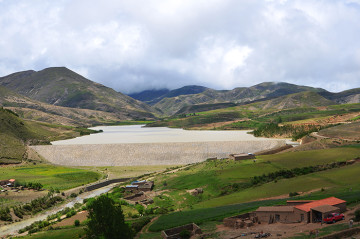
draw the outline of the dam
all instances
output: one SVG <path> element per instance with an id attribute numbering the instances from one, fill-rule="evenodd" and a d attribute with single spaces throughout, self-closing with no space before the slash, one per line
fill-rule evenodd
<path id="1" fill-rule="evenodd" d="M 268 149 L 285 145 L 285 140 L 281 139 L 274 139 L 256 138 L 245 131 L 190 131 L 178 129 L 160 128 L 143 128 L 140 126 L 108 126 L 104 127 L 97 127 L 94 129 L 101 129 L 105 132 L 102 133 L 79 137 L 74 139 L 52 142 L 53 145 L 44 145 L 30 146 L 47 160 L 53 164 L 70 166 L 128 166 L 151 165 L 173 165 L 194 163 L 201 162 L 209 158 L 227 158 L 230 153 L 252 153 Z"/>

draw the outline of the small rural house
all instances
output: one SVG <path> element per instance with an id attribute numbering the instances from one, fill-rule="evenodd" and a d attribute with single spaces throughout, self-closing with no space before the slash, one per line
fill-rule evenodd
<path id="1" fill-rule="evenodd" d="M 275 222 L 289 223 L 300 222 L 308 222 L 306 223 L 320 222 L 330 214 L 335 212 L 340 213 L 346 211 L 346 201 L 333 197 L 322 199 L 323 200 L 305 201 L 298 200 L 296 201 L 288 201 L 286 206 L 260 207 L 253 213 L 258 219 L 259 221 L 272 223 Z"/>
<path id="2" fill-rule="evenodd" d="M 7 180 L 1 180 L 0 182 L 0 186 L 6 186 L 4 185 L 9 186 L 14 186 L 16 180 L 14 179 L 11 179 Z"/>
<path id="3" fill-rule="evenodd" d="M 287 205 L 280 206 L 276 206 L 260 207 L 255 211 L 247 214 L 245 216 L 241 215 L 224 219 L 225 226 L 234 227 L 242 227 L 246 221 L 246 220 L 254 222 L 274 223 L 278 222 L 283 223 L 295 223 L 302 222 L 309 223 L 320 222 L 330 214 L 333 213 L 341 213 L 346 211 L 346 201 L 334 197 L 330 197 L 325 199 L 319 200 L 291 200 L 287 201 Z"/>
<path id="4" fill-rule="evenodd" d="M 149 181 L 144 180 L 140 181 L 134 181 L 130 184 L 132 185 L 127 185 L 125 188 L 126 191 L 140 191 L 144 192 L 151 191 L 153 189 L 154 183 L 153 181 Z"/>
<path id="5" fill-rule="evenodd" d="M 190 232 L 191 237 L 192 236 L 201 234 L 202 232 L 199 226 L 193 223 L 185 225 L 179 227 L 173 228 L 167 230 L 163 230 L 161 233 L 161 237 L 164 239 L 180 239 L 180 233 L 185 230 Z"/>
<path id="6" fill-rule="evenodd" d="M 229 159 L 236 160 L 234 161 L 249 159 L 255 159 L 255 155 L 250 153 L 245 154 L 245 153 L 241 154 L 231 154 L 229 155 Z"/>

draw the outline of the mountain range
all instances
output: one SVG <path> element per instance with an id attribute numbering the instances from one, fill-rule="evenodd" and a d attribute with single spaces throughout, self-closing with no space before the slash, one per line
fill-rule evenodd
<path id="1" fill-rule="evenodd" d="M 14 73 L 0 78 L 0 105 L 11 109 L 24 118 L 40 121 L 72 125 L 90 125 L 115 123 L 124 120 L 151 120 L 176 114 L 193 113 L 253 103 L 257 103 L 256 107 L 276 109 L 286 109 L 294 107 L 315 106 L 324 106 L 333 104 L 360 103 L 360 88 L 353 89 L 337 93 L 329 92 L 323 89 L 280 82 L 266 82 L 249 87 L 240 87 L 230 90 L 217 90 L 202 86 L 191 85 L 172 90 L 167 89 L 153 90 L 146 90 L 141 92 L 125 95 L 110 88 L 90 80 L 64 67 L 52 67 L 39 71 L 32 70 Z"/>

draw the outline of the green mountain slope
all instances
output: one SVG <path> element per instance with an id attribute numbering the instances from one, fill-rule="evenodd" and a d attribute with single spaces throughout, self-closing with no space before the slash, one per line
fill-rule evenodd
<path id="1" fill-rule="evenodd" d="M 16 163 L 22 160 L 25 156 L 26 151 L 25 144 L 29 144 L 31 142 L 36 142 L 38 143 L 42 141 L 42 137 L 33 131 L 29 125 L 28 125 L 15 114 L 11 111 L 6 109 L 0 108 L 0 163 Z"/>
<path id="2" fill-rule="evenodd" d="M 145 104 L 105 86 L 91 81 L 76 73 L 64 67 L 53 67 L 38 71 L 26 71 L 16 73 L 0 78 L 0 85 L 1 85 L 29 98 L 50 104 L 67 107 L 88 109 L 116 113 L 120 113 L 133 119 L 144 118 L 154 118 L 152 112 L 156 112 L 151 107 Z"/>
<path id="3" fill-rule="evenodd" d="M 0 105 L 14 111 L 24 119 L 32 120 L 62 125 L 79 126 L 90 126 L 102 124 L 113 124 L 119 121 L 131 119 L 126 112 L 117 112 L 115 113 L 100 111 L 85 109 L 57 106 L 34 100 L 16 93 L 0 85 Z"/>
<path id="4" fill-rule="evenodd" d="M 176 113 L 182 108 L 190 105 L 205 104 L 213 104 L 230 102 L 235 103 L 242 103 L 265 99 L 270 99 L 286 95 L 305 91 L 318 92 L 322 92 L 326 91 L 322 89 L 296 85 L 287 83 L 280 83 L 266 82 L 248 88 L 244 87 L 240 88 L 236 88 L 232 90 L 226 91 L 221 91 L 209 89 L 197 94 L 187 95 L 182 95 L 175 97 L 165 98 L 153 106 L 159 109 L 167 115 L 171 115 Z"/>

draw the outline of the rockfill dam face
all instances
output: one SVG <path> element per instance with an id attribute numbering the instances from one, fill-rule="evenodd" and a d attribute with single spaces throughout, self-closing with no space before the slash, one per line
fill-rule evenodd
<path id="1" fill-rule="evenodd" d="M 204 161 L 209 158 L 227 158 L 229 154 L 238 153 L 252 153 L 285 145 L 285 140 L 258 140 L 254 141 L 201 142 L 154 143 L 111 144 L 94 144 L 72 145 L 48 145 L 30 146 L 35 150 L 44 158 L 53 164 L 69 166 L 129 166 L 152 165 L 175 165 L 195 163 Z"/>

